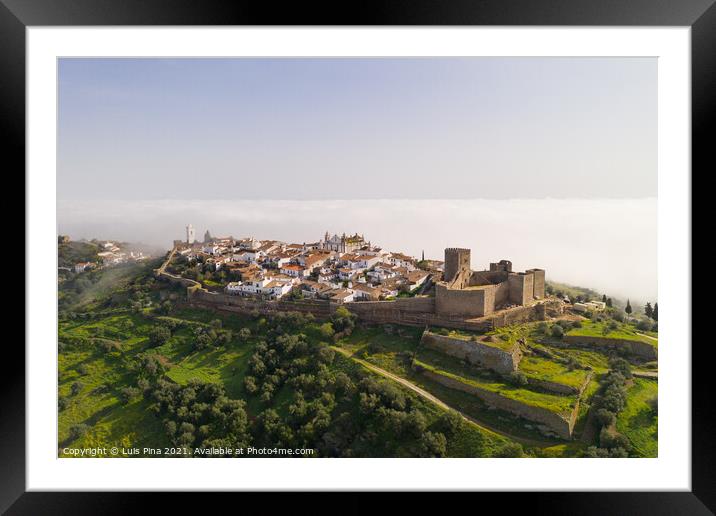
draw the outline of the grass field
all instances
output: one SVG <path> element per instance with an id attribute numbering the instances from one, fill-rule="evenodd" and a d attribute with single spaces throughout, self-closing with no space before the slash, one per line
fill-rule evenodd
<path id="1" fill-rule="evenodd" d="M 556 361 L 536 356 L 524 356 L 520 362 L 519 369 L 529 378 L 533 378 L 562 384 L 579 389 L 587 378 L 589 371 L 577 368 L 571 370 L 566 366 Z"/>
<path id="2" fill-rule="evenodd" d="M 588 320 L 582 322 L 582 328 L 574 328 L 568 331 L 566 335 L 573 336 L 590 336 L 629 340 L 637 341 L 646 343 L 656 347 L 658 346 L 658 339 L 654 338 L 650 338 L 640 334 L 635 330 L 633 326 L 623 323 L 616 323 L 617 329 L 610 329 L 607 323 L 603 322 L 596 322 Z"/>
<path id="3" fill-rule="evenodd" d="M 623 411 L 618 414 L 616 426 L 618 431 L 624 435 L 630 440 L 632 447 L 631 454 L 642 457 L 658 457 L 658 418 L 649 404 L 650 400 L 656 398 L 658 393 L 658 382 L 646 379 L 634 378 L 634 384 L 628 390 L 627 402 Z"/>
<path id="4" fill-rule="evenodd" d="M 456 360 L 431 351 L 421 350 L 415 361 L 415 365 L 469 385 L 489 391 L 531 406 L 543 408 L 562 415 L 566 415 L 570 413 L 576 402 L 576 397 L 552 394 L 534 391 L 524 387 L 519 387 L 497 379 L 492 375 L 477 374 L 474 369 L 464 365 Z"/>
<path id="5" fill-rule="evenodd" d="M 59 375 L 59 395 L 67 400 L 67 407 L 59 412 L 58 442 L 60 447 L 162 447 L 170 445 L 160 419 L 150 408 L 151 402 L 139 396 L 126 404 L 121 402 L 120 389 L 135 384 L 131 366 L 134 358 L 148 350 L 148 336 L 154 322 L 141 314 L 131 313 L 99 315 L 88 320 L 62 321 L 59 328 L 60 340 L 66 348 L 58 355 Z M 165 376 L 179 384 L 186 384 L 192 378 L 224 385 L 230 398 L 247 400 L 247 413 L 253 417 L 268 406 L 245 392 L 243 381 L 247 371 L 248 361 L 259 338 L 265 321 L 195 309 L 179 308 L 170 316 L 158 316 L 157 321 L 180 324 L 168 341 L 148 352 L 163 356 L 168 369 Z M 492 456 L 510 440 L 462 421 L 458 430 L 448 441 L 448 455 L 455 457 Z M 243 343 L 236 338 L 226 347 L 205 349 L 200 351 L 193 350 L 193 327 L 206 325 L 217 318 L 222 321 L 222 327 L 236 331 L 247 326 L 253 335 Z M 400 329 L 401 335 L 389 335 L 380 330 L 358 331 L 350 340 L 356 350 L 377 340 L 390 353 L 416 346 L 419 332 Z M 405 390 L 429 417 L 428 429 L 439 431 L 439 421 L 443 410 Z M 295 395 L 289 387 L 283 386 L 269 405 L 284 416 Z M 347 371 L 357 366 L 349 359 L 337 355 L 334 368 Z M 80 424 L 88 425 L 85 434 L 75 439 L 70 436 L 70 427 Z M 319 323 L 312 323 L 302 330 L 316 338 L 319 334 Z M 107 353 L 101 345 L 105 342 L 117 343 L 119 349 Z M 72 384 L 82 382 L 79 391 L 73 395 Z"/>
<path id="6" fill-rule="evenodd" d="M 164 377 L 182 386 L 194 379 L 221 384 L 230 398 L 246 400 L 246 412 L 251 422 L 267 408 L 273 408 L 282 418 L 288 416 L 297 393 L 285 383 L 270 401 L 262 402 L 258 394 L 250 395 L 243 386 L 250 359 L 259 342 L 267 338 L 268 320 L 187 307 L 178 302 L 180 292 L 152 279 L 149 264 L 99 271 L 85 290 L 73 292 L 65 306 L 70 315 L 59 319 L 58 389 L 63 407 L 58 416 L 58 442 L 61 447 L 170 447 L 162 419 L 152 408 L 153 402 L 139 394 L 124 402 L 125 388 L 137 386 L 137 367 L 143 355 L 157 355 L 166 368 Z M 352 333 L 335 344 L 377 366 L 408 379 L 470 417 L 484 423 L 485 429 L 463 420 L 448 437 L 446 454 L 451 457 L 486 457 L 495 455 L 512 440 L 485 428 L 492 428 L 523 441 L 536 456 L 576 456 L 585 445 L 576 441 L 567 443 L 542 436 L 534 423 L 485 405 L 479 398 L 438 384 L 413 371 L 411 363 L 415 357 L 418 364 L 462 381 L 518 401 L 566 415 L 573 407 L 577 397 L 546 393 L 533 386 L 519 386 L 497 375 L 419 346 L 423 329 L 395 325 L 373 326 L 359 324 Z M 528 377 L 579 387 L 589 372 L 574 365 L 567 367 L 564 359 L 573 357 L 581 366 L 589 366 L 596 374 L 584 393 L 577 429 L 584 425 L 589 400 L 599 387 L 598 377 L 609 369 L 606 355 L 596 351 L 553 347 L 535 342 L 537 323 L 526 323 L 490 332 L 492 346 L 509 349 L 525 338 L 526 348 L 538 348 L 552 355 L 553 359 L 526 353 L 520 369 Z M 641 457 L 656 453 L 655 420 L 645 420 L 643 411 L 657 383 L 638 379 L 629 392 L 627 407 L 618 420 L 619 430 L 629 437 Z M 427 418 L 427 431 L 444 432 L 444 409 L 393 382 Z M 218 318 L 221 328 L 233 330 L 233 337 L 224 345 L 196 350 L 196 329 L 216 327 Z M 362 456 L 381 456 L 393 449 L 407 453 L 408 448 L 389 444 L 395 437 L 388 428 L 379 437 L 387 443 L 385 449 L 353 448 Z M 357 375 L 371 374 L 349 358 L 337 354 L 329 369 Z M 306 334 L 309 342 L 331 341 L 321 330 L 321 322 L 304 322 L 297 331 Z M 150 334 L 158 324 L 172 327 L 171 337 L 158 347 L 151 347 Z M 363 416 L 358 407 L 339 403 L 339 411 L 347 411 L 356 423 Z M 479 333 L 434 329 L 454 337 L 470 339 Z M 82 424 L 87 431 L 75 438 L 70 430 Z M 142 302 L 138 307 L 132 302 L 141 289 Z M 250 337 L 239 338 L 239 330 L 249 328 Z M 170 311 L 161 305 L 173 295 Z"/>
<path id="7" fill-rule="evenodd" d="M 58 414 L 58 443 L 61 448 L 71 442 L 70 429 L 73 425 L 84 424 L 89 427 L 88 432 L 71 443 L 76 447 L 113 446 L 126 446 L 136 442 L 150 442 L 157 447 L 168 444 L 159 420 L 147 410 L 149 403 L 144 400 L 136 400 L 124 406 L 120 401 L 119 390 L 132 382 L 133 376 L 130 370 L 130 358 L 143 350 L 150 324 L 136 313 L 107 316 L 89 321 L 60 323 L 59 336 L 60 343 L 73 343 L 58 355 L 59 376 L 58 387 L 59 396 L 67 399 L 67 407 Z M 101 345 L 106 341 L 118 343 L 119 350 L 107 352 Z M 80 386 L 79 391 L 74 395 L 71 388 L 77 381 Z"/>

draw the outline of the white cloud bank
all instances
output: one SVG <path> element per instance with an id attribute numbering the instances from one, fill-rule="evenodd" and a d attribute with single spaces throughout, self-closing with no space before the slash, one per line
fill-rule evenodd
<path id="1" fill-rule="evenodd" d="M 513 200 L 361 200 L 305 201 L 262 200 L 214 201 L 198 200 L 176 201 L 58 201 L 58 232 L 76 238 L 108 238 L 169 246 L 174 239 L 184 238 L 184 226 L 192 222 L 200 238 L 207 228 L 214 235 L 252 236 L 295 242 L 317 241 L 326 232 L 363 233 L 366 238 L 386 248 L 417 256 L 424 250 L 426 258 L 442 259 L 444 247 L 467 247 L 472 249 L 473 269 L 485 269 L 492 260 L 511 259 L 516 270 L 537 267 L 546 269 L 548 279 L 594 288 L 613 296 L 642 301 L 657 298 L 657 198 L 642 199 L 592 199 L 588 200 L 548 199 Z"/>

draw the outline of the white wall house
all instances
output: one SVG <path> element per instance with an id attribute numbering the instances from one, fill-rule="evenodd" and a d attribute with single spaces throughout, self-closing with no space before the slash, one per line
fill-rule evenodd
<path id="1" fill-rule="evenodd" d="M 295 278 L 302 278 L 307 276 L 310 274 L 305 267 L 295 264 L 285 264 L 280 269 L 280 273 Z"/>

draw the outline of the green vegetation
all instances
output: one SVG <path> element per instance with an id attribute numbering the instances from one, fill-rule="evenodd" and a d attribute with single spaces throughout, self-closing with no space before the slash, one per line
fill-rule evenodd
<path id="1" fill-rule="evenodd" d="M 523 403 L 531 406 L 543 408 L 562 415 L 569 415 L 576 402 L 576 397 L 557 395 L 538 391 L 512 384 L 496 375 L 486 372 L 477 373 L 475 368 L 468 366 L 457 360 L 429 350 L 421 350 L 414 362 L 416 366 L 461 382 L 465 384 L 486 390 Z"/>
<path id="2" fill-rule="evenodd" d="M 631 453 L 636 456 L 643 457 L 657 457 L 658 451 L 658 419 L 656 402 L 658 394 L 658 382 L 635 377 L 633 386 L 629 388 L 625 406 L 616 419 L 616 429 L 622 434 L 627 437 L 631 445 Z"/>
<path id="3" fill-rule="evenodd" d="M 545 285 L 545 290 L 547 294 L 556 295 L 559 297 L 567 296 L 572 300 L 602 300 L 603 296 L 595 290 L 587 288 L 574 286 L 553 281 L 547 281 Z"/>
<path id="4" fill-rule="evenodd" d="M 584 383 L 589 373 L 588 370 L 564 364 L 536 356 L 525 356 L 521 361 L 518 368 L 526 375 L 528 379 L 533 378 L 562 384 L 579 389 Z"/>
<path id="5" fill-rule="evenodd" d="M 98 254 L 99 248 L 97 244 L 90 242 L 71 241 L 64 243 L 58 243 L 58 266 L 61 267 L 73 268 L 76 263 L 83 262 L 99 262 Z"/>
<path id="6" fill-rule="evenodd" d="M 658 339 L 640 335 L 632 325 L 612 320 L 597 322 L 589 320 L 583 322 L 579 328 L 570 329 L 566 334 L 572 336 L 587 336 L 602 337 L 637 341 L 646 343 L 656 347 L 658 346 Z"/>
<path id="7" fill-rule="evenodd" d="M 585 427 L 592 397 L 604 406 L 606 374 L 621 367 L 599 351 L 550 347 L 550 325 L 535 323 L 516 325 L 485 334 L 439 329 L 433 331 L 464 339 L 475 339 L 507 350 L 518 344 L 525 353 L 519 372 L 507 378 L 420 347 L 422 328 L 363 325 L 344 307 L 327 321 L 296 313 L 244 316 L 188 307 L 183 289 L 155 280 L 152 273 L 159 261 L 70 275 L 59 283 L 59 447 L 188 447 L 196 449 L 223 446 L 308 447 L 319 457 L 435 457 L 578 456 L 587 444 L 549 439 L 540 434 L 538 425 L 486 405 L 476 397 L 438 384 L 415 372 L 415 366 L 433 370 L 457 380 L 533 406 L 565 415 L 572 411 L 578 397 L 551 393 L 528 383 L 532 378 L 580 388 L 592 368 L 595 375 L 584 392 L 577 424 L 578 434 Z M 651 408 L 651 381 L 636 379 L 632 387 L 624 389 L 623 410 L 615 412 L 614 420 L 601 412 L 603 425 L 629 440 L 632 455 L 651 456 L 655 453 L 656 416 L 642 426 L 644 404 Z M 350 357 L 334 351 L 334 346 L 413 383 L 480 424 L 473 424 L 393 380 L 371 372 Z M 616 450 L 611 433 L 601 439 L 607 450 Z"/>
<path id="8" fill-rule="evenodd" d="M 199 449 L 215 446 L 269 445 L 314 448 L 317 456 L 379 456 L 400 457 L 429 456 L 490 456 L 515 453 L 505 438 L 462 420 L 450 420 L 450 414 L 391 381 L 380 379 L 329 348 L 331 338 L 352 338 L 356 317 L 340 309 L 329 323 L 298 314 L 277 314 L 273 317 L 225 315 L 182 306 L 177 298 L 167 308 L 162 301 L 174 292 L 153 280 L 150 268 L 138 268 L 116 285 L 118 291 L 93 290 L 84 303 L 64 306 L 59 328 L 59 448 L 96 446 L 143 447 L 186 446 Z M 139 311 L 131 305 L 136 297 L 144 301 Z M 117 303 L 116 291 L 131 293 Z"/>

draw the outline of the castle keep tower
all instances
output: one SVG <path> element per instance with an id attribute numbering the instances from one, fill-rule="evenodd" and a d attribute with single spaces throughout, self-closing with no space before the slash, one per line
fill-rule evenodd
<path id="1" fill-rule="evenodd" d="M 449 283 L 453 281 L 461 272 L 465 271 L 469 272 L 471 264 L 470 259 L 470 249 L 458 248 L 445 248 L 444 273 L 444 281 Z"/>
<path id="2" fill-rule="evenodd" d="M 194 243 L 195 239 L 195 231 L 194 227 L 190 224 L 186 226 L 186 238 L 187 244 L 190 244 Z"/>

